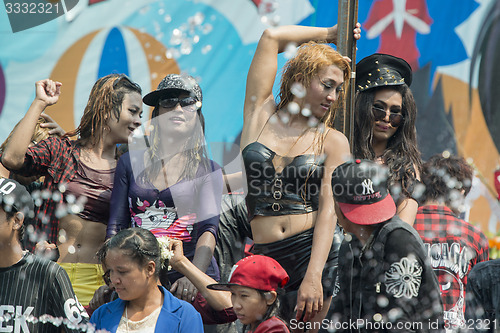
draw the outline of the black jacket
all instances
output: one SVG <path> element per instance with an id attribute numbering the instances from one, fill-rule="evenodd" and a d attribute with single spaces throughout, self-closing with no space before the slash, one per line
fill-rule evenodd
<path id="1" fill-rule="evenodd" d="M 443 331 L 443 308 L 438 281 L 427 259 L 421 239 L 413 228 L 396 217 L 383 223 L 376 229 L 363 247 L 360 241 L 352 234 L 347 235 L 341 247 L 339 255 L 339 271 L 334 292 L 333 304 L 334 316 L 331 325 L 340 332 L 428 332 Z"/>
<path id="2" fill-rule="evenodd" d="M 468 282 L 466 288 L 466 305 L 465 309 L 466 329 L 472 332 L 500 332 L 500 259 L 478 263 L 468 275 Z"/>

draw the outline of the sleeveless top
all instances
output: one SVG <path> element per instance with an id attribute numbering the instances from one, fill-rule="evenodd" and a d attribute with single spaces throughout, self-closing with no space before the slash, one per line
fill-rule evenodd
<path id="1" fill-rule="evenodd" d="M 96 222 L 100 222 L 106 224 L 109 218 L 110 201 L 114 178 L 115 168 L 108 170 L 97 170 L 89 167 L 80 161 L 77 167 L 76 174 L 66 186 L 66 190 L 64 194 L 66 202 L 70 203 L 74 200 L 68 200 L 70 195 L 74 196 L 75 202 L 79 202 L 79 197 L 85 197 L 86 199 L 80 211 L 74 215 L 76 215 L 83 219 Z"/>
<path id="2" fill-rule="evenodd" d="M 242 154 L 245 167 L 248 187 L 248 192 L 246 199 L 248 210 L 249 222 L 255 215 L 266 216 L 295 215 L 317 211 L 319 206 L 319 197 L 323 173 L 325 156 L 310 154 L 296 156 L 277 174 L 272 160 L 278 155 L 268 147 L 258 142 L 252 142 L 243 149 Z"/>

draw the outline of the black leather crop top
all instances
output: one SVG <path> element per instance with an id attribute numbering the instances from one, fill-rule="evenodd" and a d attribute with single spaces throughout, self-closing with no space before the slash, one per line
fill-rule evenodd
<path id="1" fill-rule="evenodd" d="M 246 197 L 249 221 L 256 215 L 265 216 L 270 216 L 302 214 L 318 210 L 322 176 L 323 172 L 324 156 L 309 154 L 296 156 L 283 169 L 280 173 L 276 173 L 273 161 L 277 154 L 269 148 L 258 142 L 252 142 L 243 149 L 242 154 L 245 166 L 248 188 L 248 193 Z"/>

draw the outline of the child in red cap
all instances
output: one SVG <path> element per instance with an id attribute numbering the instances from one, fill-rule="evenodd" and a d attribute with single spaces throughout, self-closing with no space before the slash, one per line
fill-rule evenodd
<path id="1" fill-rule="evenodd" d="M 217 290 L 230 291 L 233 308 L 240 322 L 244 324 L 243 332 L 249 327 L 248 333 L 290 333 L 285 323 L 276 316 L 279 307 L 278 292 L 289 280 L 289 276 L 279 263 L 270 257 L 259 255 L 253 255 L 240 260 L 233 267 L 227 284 L 214 284 L 206 286 L 210 289 Z"/>

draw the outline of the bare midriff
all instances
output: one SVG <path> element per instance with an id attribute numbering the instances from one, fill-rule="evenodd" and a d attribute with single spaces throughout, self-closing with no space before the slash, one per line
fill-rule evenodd
<path id="1" fill-rule="evenodd" d="M 253 241 L 258 244 L 270 243 L 288 238 L 313 227 L 316 219 L 317 211 L 304 214 L 275 216 L 256 216 L 250 221 L 253 237 Z"/>
<path id="2" fill-rule="evenodd" d="M 95 253 L 100 249 L 105 240 L 107 226 L 103 223 L 85 220 L 75 215 L 67 215 L 60 220 L 59 229 L 58 246 L 60 255 L 59 262 L 68 263 L 86 263 L 97 264 L 98 260 Z"/>

